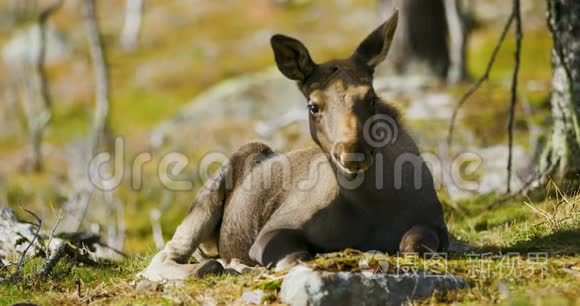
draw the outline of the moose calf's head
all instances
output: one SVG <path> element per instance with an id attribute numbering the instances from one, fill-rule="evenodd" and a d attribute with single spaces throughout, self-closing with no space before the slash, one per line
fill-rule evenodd
<path id="1" fill-rule="evenodd" d="M 345 59 L 332 60 L 321 64 L 315 64 L 305 46 L 299 40 L 279 34 L 272 37 L 271 42 L 278 68 L 288 78 L 297 81 L 299 88 L 308 100 L 310 130 L 313 140 L 329 155 L 331 160 L 339 170 L 348 175 L 365 171 L 372 163 L 373 150 L 377 148 L 367 139 L 365 129 L 374 128 L 368 126 L 380 106 L 376 105 L 378 99 L 375 94 L 372 83 L 374 70 L 386 57 L 397 27 L 398 15 L 396 11 L 393 16 L 375 30 L 362 42 L 351 56 Z"/>

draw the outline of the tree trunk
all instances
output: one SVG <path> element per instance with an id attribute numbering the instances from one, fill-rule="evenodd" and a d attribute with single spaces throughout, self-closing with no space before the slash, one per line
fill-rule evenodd
<path id="1" fill-rule="evenodd" d="M 120 42 L 123 49 L 128 52 L 134 51 L 138 45 L 138 41 L 141 30 L 142 24 L 142 19 L 144 7 L 144 0 L 126 0 L 125 20 Z"/>
<path id="2" fill-rule="evenodd" d="M 26 82 L 25 86 L 28 91 L 28 98 L 25 98 L 26 112 L 31 145 L 31 156 L 28 167 L 31 170 L 36 172 L 41 171 L 43 167 L 42 158 L 42 143 L 45 131 L 52 117 L 52 106 L 47 79 L 45 67 L 46 47 L 47 43 L 46 38 L 46 31 L 48 20 L 52 14 L 56 12 L 62 5 L 62 1 L 58 0 L 42 11 L 41 11 L 37 19 L 39 47 L 35 55 L 34 67 L 26 67 L 32 69 L 26 69 L 28 78 L 23 82 Z"/>
<path id="3" fill-rule="evenodd" d="M 85 21 L 86 32 L 90 50 L 91 58 L 93 63 L 93 67 L 95 83 L 95 96 L 96 100 L 94 120 L 92 129 L 93 137 L 93 143 L 95 148 L 102 145 L 107 145 L 109 128 L 109 111 L 110 107 L 109 98 L 109 89 L 108 64 L 105 57 L 105 53 L 97 21 L 95 9 L 95 4 L 94 0 L 83 0 L 83 13 Z"/>
<path id="4" fill-rule="evenodd" d="M 112 153 L 112 139 L 109 126 L 110 114 L 108 64 L 106 60 L 104 47 L 97 22 L 95 4 L 95 0 L 84 0 L 83 5 L 86 30 L 92 59 L 95 78 L 95 89 L 96 101 L 95 114 L 92 131 L 93 135 L 91 142 L 93 157 L 98 148 L 104 148 L 107 152 Z M 101 202 L 99 206 L 92 208 L 91 213 L 93 217 L 96 217 L 98 212 L 104 212 L 107 231 L 107 244 L 113 247 L 122 248 L 125 241 L 124 204 L 116 199 L 113 191 L 101 190 L 99 193 Z M 109 163 L 107 170 L 109 178 L 111 172 Z M 95 175 L 90 172 L 89 175 Z"/>
<path id="5" fill-rule="evenodd" d="M 396 71 L 402 73 L 425 70 L 441 79 L 446 79 L 450 63 L 447 41 L 448 29 L 445 8 L 443 0 L 379 0 L 379 9 L 383 20 L 392 14 L 395 9 L 399 9 L 399 24 L 389 56 L 389 60 L 393 64 Z"/>
<path id="6" fill-rule="evenodd" d="M 449 52 L 450 64 L 447 75 L 447 79 L 449 83 L 454 84 L 465 79 L 467 77 L 466 68 L 466 51 L 468 32 L 468 27 L 465 21 L 465 17 L 462 15 L 460 5 L 460 0 L 444 0 L 445 11 L 449 30 Z"/>
<path id="7" fill-rule="evenodd" d="M 552 108 L 553 128 L 540 164 L 540 172 L 545 177 L 549 176 L 566 185 L 567 189 L 579 186 L 580 174 L 580 127 L 579 123 L 580 109 L 580 63 L 580 8 L 580 2 L 576 0 L 547 0 L 548 6 L 548 24 L 552 33 L 553 41 L 552 60 L 553 72 L 551 104 Z"/>

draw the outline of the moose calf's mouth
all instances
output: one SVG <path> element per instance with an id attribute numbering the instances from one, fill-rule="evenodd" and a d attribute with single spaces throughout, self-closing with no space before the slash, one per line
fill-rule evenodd
<path id="1" fill-rule="evenodd" d="M 358 153 L 343 153 L 339 154 L 335 151 L 331 154 L 331 161 L 336 165 L 337 169 L 347 176 L 351 176 L 362 173 L 366 172 L 372 164 L 373 162 L 372 156 L 370 154 Z"/>

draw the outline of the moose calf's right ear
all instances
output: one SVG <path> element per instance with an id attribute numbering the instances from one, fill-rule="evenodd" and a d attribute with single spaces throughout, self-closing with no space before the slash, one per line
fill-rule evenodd
<path id="1" fill-rule="evenodd" d="M 303 81 L 314 71 L 315 65 L 311 58 L 307 49 L 301 42 L 293 38 L 279 34 L 277 34 L 271 37 L 271 45 L 274 52 L 275 60 L 279 70 L 287 77 L 292 80 Z"/>
<path id="2" fill-rule="evenodd" d="M 385 59 L 392 44 L 398 22 L 398 11 L 394 11 L 396 12 L 386 21 L 365 38 L 358 47 L 353 55 L 356 59 L 362 62 L 369 67 L 373 69 Z"/>

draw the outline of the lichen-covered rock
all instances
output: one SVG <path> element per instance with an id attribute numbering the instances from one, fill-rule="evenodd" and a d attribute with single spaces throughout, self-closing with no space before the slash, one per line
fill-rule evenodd
<path id="1" fill-rule="evenodd" d="M 313 305 L 400 305 L 409 300 L 422 299 L 429 297 L 436 291 L 456 290 L 467 287 L 466 283 L 462 278 L 454 276 L 429 275 L 422 273 L 406 275 L 386 275 L 379 278 L 372 278 L 356 272 L 326 272 L 316 271 L 305 266 L 297 266 L 291 270 L 282 282 L 280 294 L 280 301 L 294 306 Z"/>
<path id="2" fill-rule="evenodd" d="M 293 117 L 283 120 L 271 126 L 270 121 L 274 118 L 283 118 L 291 110 L 299 109 L 304 110 L 304 97 L 293 83 L 285 78 L 274 66 L 273 67 L 261 72 L 251 73 L 221 82 L 209 88 L 194 99 L 173 118 L 160 124 L 151 134 L 150 139 L 152 147 L 158 147 L 166 143 L 171 144 L 184 142 L 182 135 L 186 132 L 195 140 L 195 147 L 203 146 L 204 140 L 204 135 L 212 134 L 211 138 L 219 139 L 225 148 L 232 149 L 238 144 L 234 142 L 239 139 L 242 132 L 246 139 L 267 137 L 280 147 L 285 147 L 285 140 L 279 139 L 278 130 L 295 121 Z M 306 131 L 306 121 L 308 117 L 306 112 L 302 112 L 302 119 L 298 120 L 301 125 L 301 131 Z M 222 129 L 229 124 L 235 123 L 235 127 L 221 134 L 218 130 Z M 233 139 L 228 139 L 227 134 L 235 134 Z M 208 132 L 203 127 L 213 127 Z M 212 144 L 212 149 L 215 150 L 217 144 Z M 246 129 L 240 129 L 243 125 Z"/>
<path id="3" fill-rule="evenodd" d="M 0 260 L 2 264 L 7 266 L 16 262 L 20 259 L 21 255 L 33 240 L 35 240 L 28 251 L 27 256 L 35 255 L 43 247 L 41 241 L 38 239 L 34 239 L 37 229 L 33 224 L 20 222 L 12 210 L 8 208 L 0 208 Z M 41 234 L 39 238 L 43 239 L 46 237 Z"/>

